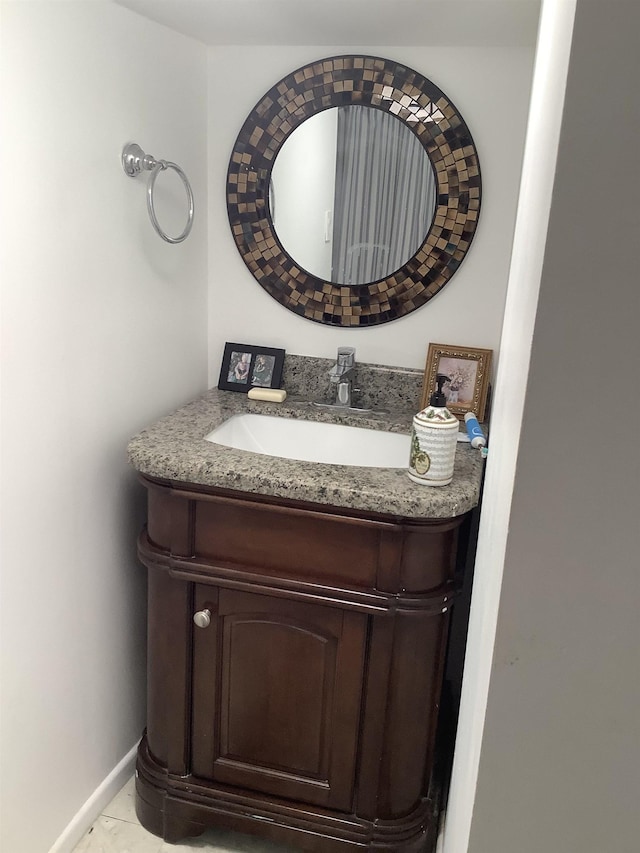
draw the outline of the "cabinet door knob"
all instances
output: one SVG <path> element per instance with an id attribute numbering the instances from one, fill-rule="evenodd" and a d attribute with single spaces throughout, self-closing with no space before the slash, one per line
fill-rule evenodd
<path id="1" fill-rule="evenodd" d="M 209 609 L 203 609 L 203 610 L 196 612 L 193 617 L 193 620 L 196 626 L 200 628 L 206 628 L 210 626 L 211 620 L 211 613 Z"/>

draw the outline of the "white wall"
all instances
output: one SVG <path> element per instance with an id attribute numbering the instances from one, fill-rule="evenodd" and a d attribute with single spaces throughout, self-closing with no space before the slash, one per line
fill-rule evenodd
<path id="1" fill-rule="evenodd" d="M 533 48 L 389 47 L 351 47 L 211 47 L 209 62 L 209 82 L 210 310 L 210 385 L 217 382 L 224 341 L 237 341 L 283 347 L 292 353 L 332 357 L 338 345 L 354 345 L 361 361 L 423 368 L 429 341 L 497 349 L 500 336 L 520 172 L 533 58 Z M 241 259 L 230 233 L 225 202 L 226 171 L 235 139 L 248 113 L 271 86 L 294 69 L 321 57 L 351 52 L 368 53 L 402 61 L 424 74 L 450 96 L 470 127 L 478 150 L 483 179 L 483 195 L 480 223 L 470 251 L 452 281 L 427 305 L 400 320 L 371 329 L 334 329 L 302 319 L 273 300 L 255 281 Z M 233 98 L 228 96 L 227 80 L 233 78 Z"/>
<path id="2" fill-rule="evenodd" d="M 638 177 L 635 165 L 640 124 L 637 57 L 640 7 L 635 0 L 582 0 L 577 7 L 555 183 L 508 536 L 496 638 L 469 853 L 603 853 L 637 853 L 639 841 L 640 746 L 638 652 L 640 648 L 638 526 L 640 470 L 635 430 L 640 413 L 635 373 L 640 362 L 638 267 Z M 606 104 L 607 119 L 595 133 L 593 104 Z"/>
<path id="3" fill-rule="evenodd" d="M 302 124 L 287 138 L 273 164 L 272 184 L 275 202 L 274 227 L 281 243 L 303 268 L 326 280 L 331 280 L 333 219 L 336 175 L 338 109 L 330 109 L 316 114 Z"/>
<path id="4" fill-rule="evenodd" d="M 46 853 L 76 812 L 139 738 L 144 724 L 145 581 L 135 553 L 135 539 L 144 517 L 144 493 L 126 462 L 126 442 L 137 430 L 206 388 L 207 213 L 206 190 L 206 50 L 200 45 L 108 2 L 3 2 L 2 7 L 2 636 L 2 807 L 0 849 L 9 853 Z M 144 183 L 124 176 L 119 159 L 123 144 L 131 140 L 183 166 L 195 187 L 197 219 L 190 238 L 178 247 L 163 243 L 152 229 L 146 212 Z"/>

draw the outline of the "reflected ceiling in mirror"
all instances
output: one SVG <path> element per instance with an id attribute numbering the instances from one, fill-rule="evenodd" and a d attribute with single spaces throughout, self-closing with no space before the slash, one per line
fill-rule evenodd
<path id="1" fill-rule="evenodd" d="M 227 206 L 234 240 L 246 264 L 258 283 L 276 300 L 302 317 L 321 323 L 350 327 L 367 327 L 397 319 L 424 305 L 446 285 L 468 251 L 476 228 L 480 209 L 481 181 L 476 150 L 468 128 L 449 99 L 432 82 L 411 69 L 385 59 L 362 56 L 342 56 L 319 61 L 291 73 L 267 92 L 246 120 L 234 145 L 227 177 Z M 425 170 L 435 178 L 435 202 L 423 197 L 433 191 L 419 191 L 420 201 L 427 210 L 416 246 L 401 266 L 377 267 L 375 236 L 351 242 L 367 244 L 354 250 L 367 257 L 369 272 L 343 270 L 337 283 L 326 265 L 310 270 L 299 256 L 302 250 L 292 245 L 281 227 L 276 162 L 286 140 L 312 117 L 336 107 L 366 106 L 365 114 L 379 111 L 417 139 L 432 168 Z M 320 228 L 323 242 L 328 238 L 333 253 L 333 241 L 348 240 L 344 226 L 338 226 L 332 205 L 323 207 Z M 415 196 L 407 197 L 405 207 L 414 210 Z M 384 251 L 391 253 L 388 241 L 380 241 Z M 403 159 L 404 179 L 409 164 Z"/>
<path id="2" fill-rule="evenodd" d="M 288 136 L 276 157 L 272 172 L 269 196 L 269 210 L 276 235 L 284 250 L 307 272 L 326 281 L 346 285 L 370 284 L 386 277 L 400 268 L 413 256 L 425 239 L 433 218 L 436 186 L 434 173 L 427 153 L 414 133 L 392 114 L 360 105 L 329 108 L 309 118 Z"/>

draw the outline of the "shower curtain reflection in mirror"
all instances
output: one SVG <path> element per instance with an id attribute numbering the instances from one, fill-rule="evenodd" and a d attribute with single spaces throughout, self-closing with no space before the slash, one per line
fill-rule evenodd
<path id="1" fill-rule="evenodd" d="M 435 179 L 428 155 L 417 137 L 399 119 L 379 110 L 356 106 L 339 107 L 338 118 L 332 271 L 332 281 L 351 285 L 366 284 L 385 277 L 401 267 L 413 256 L 425 239 L 431 224 L 435 207 Z"/>

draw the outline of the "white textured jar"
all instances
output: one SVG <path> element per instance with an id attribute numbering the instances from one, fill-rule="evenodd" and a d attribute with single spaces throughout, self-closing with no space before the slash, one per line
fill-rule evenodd
<path id="1" fill-rule="evenodd" d="M 408 476 L 416 483 L 433 486 L 443 486 L 452 483 L 459 425 L 458 419 L 445 407 L 429 406 L 413 418 Z"/>

